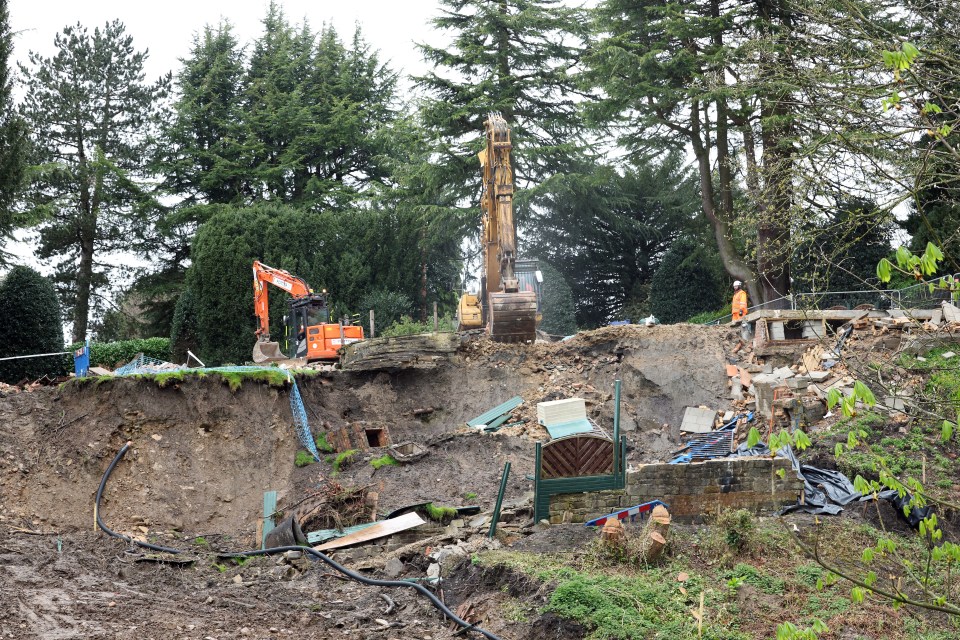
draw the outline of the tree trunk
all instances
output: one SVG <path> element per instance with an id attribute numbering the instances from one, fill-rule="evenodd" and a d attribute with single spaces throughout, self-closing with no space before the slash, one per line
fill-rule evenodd
<path id="1" fill-rule="evenodd" d="M 73 319 L 72 341 L 76 343 L 85 341 L 88 324 L 89 306 L 93 275 L 94 238 L 86 223 L 81 231 L 80 250 L 80 258 L 78 266 L 76 300 L 74 308 Z"/>
<path id="2" fill-rule="evenodd" d="M 755 276 L 750 268 L 737 252 L 731 239 L 731 234 L 727 220 L 719 215 L 715 208 L 716 197 L 709 157 L 709 149 L 705 147 L 701 138 L 700 105 L 699 101 L 693 101 L 691 112 L 691 140 L 698 165 L 701 191 L 701 203 L 703 211 L 712 227 L 723 266 L 730 275 L 744 282 L 752 303 L 760 301 L 760 290 L 755 281 Z"/>

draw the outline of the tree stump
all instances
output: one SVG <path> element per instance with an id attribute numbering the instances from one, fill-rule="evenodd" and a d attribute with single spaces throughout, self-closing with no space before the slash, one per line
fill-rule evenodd
<path id="1" fill-rule="evenodd" d="M 606 546 L 622 548 L 626 545 L 626 533 L 621 522 L 615 518 L 610 518 L 604 525 L 601 531 L 601 539 Z"/>
<path id="2" fill-rule="evenodd" d="M 646 563 L 652 563 L 660 557 L 665 549 L 671 521 L 671 517 L 667 510 L 662 505 L 658 505 L 653 510 L 644 528 L 638 538 L 637 553 L 638 559 Z"/>

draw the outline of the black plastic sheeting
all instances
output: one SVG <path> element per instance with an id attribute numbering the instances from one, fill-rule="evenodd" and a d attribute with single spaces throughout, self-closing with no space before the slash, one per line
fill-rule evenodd
<path id="1" fill-rule="evenodd" d="M 837 471 L 827 470 L 800 464 L 790 446 L 778 450 L 777 455 L 790 459 L 793 467 L 799 478 L 804 481 L 804 502 L 784 508 L 780 514 L 797 511 L 813 514 L 837 515 L 848 504 L 873 500 L 873 494 L 864 495 L 857 491 L 848 477 Z M 903 509 L 910 503 L 912 496 L 908 493 L 901 497 L 896 490 L 886 490 L 878 493 L 876 497 L 890 502 L 900 516 L 914 528 L 918 527 L 921 520 L 929 516 L 931 510 L 930 506 L 922 508 L 913 507 L 906 516 Z M 748 450 L 744 444 L 736 451 L 736 455 L 769 455 L 769 449 L 763 444 Z"/>

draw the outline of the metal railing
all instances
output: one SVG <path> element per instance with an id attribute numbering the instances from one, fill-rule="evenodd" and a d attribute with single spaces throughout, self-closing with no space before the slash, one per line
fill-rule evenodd
<path id="1" fill-rule="evenodd" d="M 957 301 L 960 297 L 960 291 L 940 287 L 940 283 L 951 278 L 956 282 L 960 277 L 960 273 L 934 280 L 929 283 L 922 283 L 899 289 L 815 292 L 795 293 L 747 308 L 747 313 L 768 308 L 782 308 L 781 301 L 788 300 L 790 310 L 822 310 L 841 309 L 852 310 L 858 307 L 868 307 L 879 310 L 898 309 L 927 309 L 939 307 L 943 301 Z M 733 318 L 731 313 L 703 324 L 708 325 L 717 325 L 729 322 Z M 935 286 L 931 292 L 931 283 Z"/>

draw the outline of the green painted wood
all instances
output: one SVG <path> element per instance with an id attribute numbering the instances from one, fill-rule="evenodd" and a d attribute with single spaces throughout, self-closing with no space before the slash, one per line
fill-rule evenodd
<path id="1" fill-rule="evenodd" d="M 509 418 L 511 414 L 507 413 L 489 423 L 483 430 L 486 431 L 495 431 L 499 429 Z"/>
<path id="2" fill-rule="evenodd" d="M 500 487 L 488 534 L 488 538 L 492 539 L 494 537 L 499 519 L 510 471 L 511 464 L 508 460 L 505 464 L 501 480 Z"/>
<path id="3" fill-rule="evenodd" d="M 594 430 L 593 425 L 585 418 L 575 420 L 558 424 L 551 426 L 545 427 L 549 434 L 553 440 L 572 435 L 582 433 L 588 433 Z"/>
<path id="4" fill-rule="evenodd" d="M 262 531 L 261 548 L 265 548 L 265 541 L 267 534 L 274 529 L 275 525 L 273 518 L 277 507 L 277 491 L 269 491 L 264 493 L 263 500 L 263 524 Z"/>
<path id="5" fill-rule="evenodd" d="M 517 396 L 467 422 L 467 426 L 475 427 L 488 424 L 495 419 L 511 411 L 524 402 L 520 396 Z"/>

